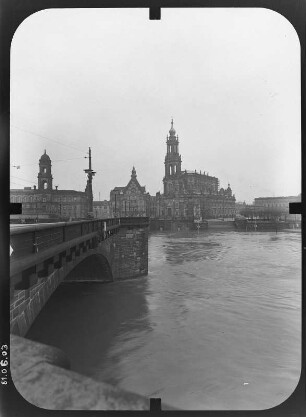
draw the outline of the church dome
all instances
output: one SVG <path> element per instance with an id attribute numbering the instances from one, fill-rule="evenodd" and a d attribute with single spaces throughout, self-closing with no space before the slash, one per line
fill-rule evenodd
<path id="1" fill-rule="evenodd" d="M 40 161 L 41 162 L 51 162 L 51 161 L 50 157 L 46 154 L 46 150 L 45 150 L 43 155 L 41 156 Z"/>

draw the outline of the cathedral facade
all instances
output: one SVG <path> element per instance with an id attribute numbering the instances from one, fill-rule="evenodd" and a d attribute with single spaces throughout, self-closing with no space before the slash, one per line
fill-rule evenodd
<path id="1" fill-rule="evenodd" d="M 165 174 L 163 180 L 164 190 L 163 194 L 158 193 L 151 200 L 151 216 L 160 219 L 185 220 L 191 222 L 201 221 L 205 219 L 231 217 L 235 217 L 235 198 L 229 184 L 227 189 L 219 188 L 219 179 L 204 172 L 182 170 L 182 160 L 179 151 L 179 139 L 173 126 L 173 119 L 166 143 L 167 148 L 164 162 L 165 166 Z"/>

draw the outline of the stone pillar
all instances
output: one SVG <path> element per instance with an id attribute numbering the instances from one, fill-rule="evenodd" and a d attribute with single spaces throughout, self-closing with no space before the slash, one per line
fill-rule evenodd
<path id="1" fill-rule="evenodd" d="M 113 265 L 113 274 L 114 280 L 118 279 L 122 279 L 147 275 L 148 271 L 148 226 L 135 226 L 125 227 L 121 226 L 118 234 L 116 238 L 117 243 L 114 249 L 115 255 Z"/>

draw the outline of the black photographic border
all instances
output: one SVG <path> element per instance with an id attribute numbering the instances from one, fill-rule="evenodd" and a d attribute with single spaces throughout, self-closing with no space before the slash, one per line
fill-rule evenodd
<path id="1" fill-rule="evenodd" d="M 8 249 L 10 204 L 9 200 L 10 110 L 10 48 L 13 35 L 20 24 L 30 15 L 41 10 L 56 8 L 148 8 L 148 19 L 162 19 L 162 8 L 264 8 L 272 10 L 284 16 L 294 27 L 299 37 L 301 49 L 301 120 L 302 196 L 306 196 L 306 192 L 304 180 L 306 163 L 305 155 L 306 109 L 305 105 L 306 93 L 305 84 L 306 70 L 305 65 L 306 43 L 306 0 L 165 0 L 161 1 L 129 0 L 0 0 L 0 188 L 2 197 L 0 207 L 0 253 L 1 257 L 0 300 L 1 311 L 0 318 L 0 344 L 9 344 L 9 253 Z M 288 399 L 281 404 L 273 408 L 265 410 L 219 410 L 187 411 L 183 410 L 171 411 L 160 411 L 160 400 L 151 401 L 151 411 L 115 411 L 107 410 L 103 411 L 83 410 L 76 411 L 70 410 L 49 410 L 38 408 L 26 401 L 18 392 L 9 376 L 8 386 L 0 386 L 0 415 L 4 417 L 9 416 L 45 416 L 50 415 L 71 417 L 76 414 L 90 417 L 109 414 L 116 415 L 140 413 L 146 416 L 156 415 L 162 412 L 174 416 L 224 416 L 228 417 L 237 416 L 280 416 L 297 417 L 306 415 L 305 355 L 305 285 L 303 278 L 305 267 L 305 258 L 304 253 L 306 249 L 305 234 L 305 205 L 303 199 L 296 212 L 301 212 L 302 216 L 302 352 L 302 366 L 300 380 L 295 390 Z"/>

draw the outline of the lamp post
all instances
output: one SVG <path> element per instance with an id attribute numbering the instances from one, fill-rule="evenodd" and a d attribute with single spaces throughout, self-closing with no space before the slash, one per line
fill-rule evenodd
<path id="1" fill-rule="evenodd" d="M 84 157 L 89 159 L 89 168 L 84 170 L 87 175 L 88 179 L 87 180 L 86 190 L 88 195 L 89 203 L 88 212 L 89 216 L 92 216 L 93 214 L 93 202 L 92 183 L 93 178 L 97 172 L 93 171 L 91 161 L 91 148 L 89 147 L 88 157 L 86 156 Z"/>

